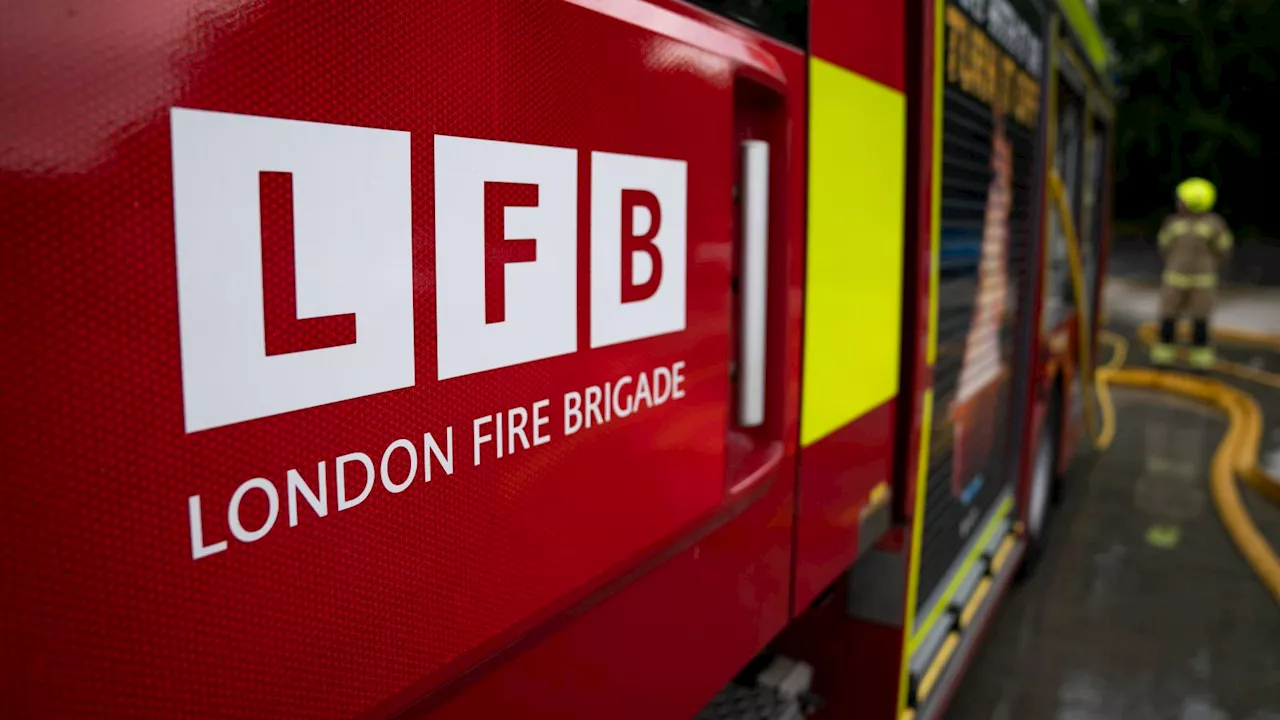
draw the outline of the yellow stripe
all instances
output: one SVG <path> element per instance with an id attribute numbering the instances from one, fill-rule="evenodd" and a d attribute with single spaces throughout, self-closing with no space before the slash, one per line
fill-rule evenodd
<path id="1" fill-rule="evenodd" d="M 1103 37 L 1094 18 L 1085 5 L 1082 0 L 1059 0 L 1059 4 L 1070 25 L 1086 52 L 1092 65 L 1099 73 L 1103 72 L 1108 61 L 1108 55 Z M 1056 33 L 1050 37 L 1057 37 Z"/>
<path id="2" fill-rule="evenodd" d="M 973 595 L 967 603 L 962 612 L 960 618 L 960 627 L 967 630 L 967 628 L 984 602 L 990 590 L 992 583 L 990 578 L 983 578 L 978 585 Z"/>
<path id="3" fill-rule="evenodd" d="M 1228 230 L 1223 230 L 1217 239 L 1216 242 L 1219 252 L 1224 252 L 1228 250 L 1233 246 L 1234 238 L 1232 233 Z"/>
<path id="4" fill-rule="evenodd" d="M 922 544 L 929 450 L 933 413 L 933 389 L 925 390 L 921 429 L 918 465 L 912 522 L 908 579 L 903 625 L 903 646 L 901 657 L 898 709 L 903 710 L 907 704 L 910 656 L 913 646 L 912 639 L 919 580 L 920 550 Z"/>
<path id="5" fill-rule="evenodd" d="M 1008 535 L 1002 542 L 991 562 L 990 571 L 993 575 L 1001 570 L 1015 546 L 1016 541 L 1013 535 Z"/>
<path id="6" fill-rule="evenodd" d="M 905 194 L 906 101 L 904 94 L 815 57 L 810 60 L 810 106 L 809 223 L 807 254 L 805 334 L 801 442 L 810 445 L 896 396 L 899 390 Z"/>
<path id="7" fill-rule="evenodd" d="M 916 692 L 917 704 L 926 700 L 936 684 L 938 679 L 954 654 L 959 644 L 959 635 L 953 631 L 947 637 L 922 678 Z"/>
<path id="8" fill-rule="evenodd" d="M 938 305 L 940 269 L 940 240 L 942 147 L 945 33 L 944 17 L 947 0 L 935 0 L 934 16 L 933 113 L 930 226 L 930 261 L 928 330 L 926 361 L 931 366 L 935 363 L 937 355 Z M 904 718 L 909 711 L 914 719 L 914 712 L 906 708 L 909 691 L 909 667 L 914 634 L 915 611 L 918 600 L 920 555 L 922 545 L 934 399 L 933 390 L 931 386 L 925 389 L 918 454 L 918 463 L 909 553 L 908 583 L 904 612 L 898 707 Z"/>
<path id="9" fill-rule="evenodd" d="M 998 507 L 965 558 L 953 575 L 950 582 L 919 627 L 913 633 L 910 651 L 914 653 L 937 621 L 950 606 L 951 601 L 963 581 L 982 554 L 1002 522 L 1013 509 L 1013 497 L 1007 497 Z M 907 610 L 909 615 L 913 610 L 913 605 L 909 605 Z"/>
<path id="10" fill-rule="evenodd" d="M 1168 270 L 1162 274 L 1162 284 L 1175 289 L 1208 289 L 1216 286 L 1217 278 L 1213 273 L 1184 273 Z"/>

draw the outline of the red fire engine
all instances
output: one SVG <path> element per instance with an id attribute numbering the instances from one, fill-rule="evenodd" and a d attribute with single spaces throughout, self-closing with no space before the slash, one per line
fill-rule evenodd
<path id="1" fill-rule="evenodd" d="M 9 3 L 0 12 L 0 221 L 5 229 L 3 595 L 4 717 L 226 717 L 637 718 L 733 717 L 744 704 L 829 717 L 938 717 L 1016 570 L 1033 561 L 1078 431 L 1077 327 L 1093 334 L 1107 243 L 1111 112 L 1102 40 L 1085 0 L 705 0 L 121 1 L 97 4 Z M 1061 223 L 1044 192 L 1050 170 L 1064 179 L 1091 289 L 1082 308 L 1070 293 Z"/>

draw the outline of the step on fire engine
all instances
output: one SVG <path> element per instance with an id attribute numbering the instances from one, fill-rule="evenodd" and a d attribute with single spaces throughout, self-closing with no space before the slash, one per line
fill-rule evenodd
<path id="1" fill-rule="evenodd" d="M 1083 0 L 698 0 L 380 0 L 368 3 L 120 0 L 102 4 L 8 3 L 0 12 L 0 221 L 5 229 L 3 595 L 4 717 L 529 718 L 939 717 L 1015 574 L 1034 565 L 1080 429 L 1076 349 L 1094 331 L 1108 236 L 1112 104 L 1096 10 Z M 1089 290 L 1079 308 L 1069 282 L 1063 221 L 1079 228 Z M 1072 218 L 1061 218 L 1044 193 L 1049 171 L 1064 179 Z"/>

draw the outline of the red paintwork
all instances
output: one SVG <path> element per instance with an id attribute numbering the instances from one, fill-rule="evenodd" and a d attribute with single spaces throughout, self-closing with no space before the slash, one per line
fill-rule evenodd
<path id="1" fill-rule="evenodd" d="M 903 628 L 853 619 L 846 612 L 847 587 L 845 583 L 835 583 L 831 592 L 792 623 L 773 649 L 787 656 L 798 657 L 827 672 L 815 672 L 813 690 L 823 701 L 823 706 L 811 720 L 844 720 L 850 718 L 888 720 L 897 717 L 897 709 L 900 665 L 898 661 L 903 642 Z"/>
<path id="2" fill-rule="evenodd" d="M 871 2 L 852 0 L 810 0 L 810 51 L 819 57 L 897 90 L 905 92 L 907 74 L 904 47 L 906 39 L 906 0 L 891 0 L 887 2 Z"/>
<path id="3" fill-rule="evenodd" d="M 818 595 L 850 566 L 856 558 L 860 544 L 860 520 L 872 489 L 881 482 L 891 482 L 894 477 L 892 451 L 894 445 L 897 399 L 887 402 L 821 440 L 804 448 L 800 458 L 800 487 L 796 536 L 795 608 L 806 608 Z"/>
<path id="4" fill-rule="evenodd" d="M 935 26 L 936 3 L 931 0 L 911 0 L 905 8 L 908 25 L 913 31 L 908 40 L 908 78 L 908 132 L 914 142 L 908 142 L 908 168 L 907 207 L 915 211 L 908 214 L 908 228 L 913 231 L 914 247 L 909 249 L 905 287 L 909 291 L 904 299 L 904 318 L 913 318 L 914 333 L 904 333 L 903 354 L 903 377 L 912 379 L 911 389 L 913 411 L 908 422 L 899 423 L 906 440 L 902 455 L 901 487 L 895 489 L 897 516 L 910 520 L 915 511 L 916 480 L 919 471 L 925 394 L 932 385 L 933 369 L 927 355 L 927 343 L 918 341 L 930 334 L 930 290 L 933 256 L 933 176 L 935 80 L 934 76 L 936 47 Z"/>
<path id="5" fill-rule="evenodd" d="M 0 21 L 12 38 L 0 50 L 3 134 L 0 138 L 0 220 L 7 229 L 4 448 L 11 491 L 0 527 L 6 580 L 3 604 L 7 711 L 17 717 L 153 716 L 328 717 L 390 714 L 437 690 L 456 694 L 483 668 L 482 682 L 441 708 L 443 716 L 505 717 L 510 704 L 555 709 L 556 717 L 647 717 L 689 714 L 783 626 L 788 615 L 803 236 L 804 60 L 801 53 L 671 1 L 380 3 L 355 9 L 339 2 L 194 5 L 135 0 L 72 12 L 38 3 L 4 7 Z M 172 105 L 412 132 L 416 386 L 190 435 L 183 433 L 174 266 L 168 111 Z M 435 382 L 432 139 L 434 132 L 578 148 L 580 227 L 584 227 L 591 149 L 688 159 L 689 300 L 686 332 L 574 354 L 443 382 Z M 262 541 L 194 562 L 188 552 L 186 497 L 203 496 L 207 541 L 226 537 L 219 511 L 239 482 L 260 474 L 281 485 L 285 471 L 355 450 L 378 452 L 393 439 L 456 424 L 460 457 L 469 455 L 469 419 L 676 360 L 687 361 L 687 398 L 477 469 L 462 461 L 457 473 L 393 498 L 378 488 L 359 509 L 277 528 Z M 771 268 L 769 424 L 727 453 L 734 162 L 735 114 L 735 77 L 774 97 L 778 196 Z M 579 328 L 586 328 L 585 273 L 579 272 Z M 653 690 L 646 704 L 633 692 L 594 692 L 619 687 Z"/>

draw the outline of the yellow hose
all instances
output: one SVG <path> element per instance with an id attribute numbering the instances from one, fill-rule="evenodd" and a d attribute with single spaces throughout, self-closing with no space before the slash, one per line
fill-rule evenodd
<path id="1" fill-rule="evenodd" d="M 1259 450 L 1262 427 L 1262 414 L 1252 397 L 1246 395 L 1252 408 L 1245 416 L 1248 424 L 1245 430 L 1246 445 L 1242 451 L 1242 461 L 1239 467 L 1240 477 L 1271 502 L 1280 503 L 1280 480 L 1266 472 L 1259 464 Z M 1280 375 L 1251 367 L 1218 359 L 1213 370 L 1242 379 L 1252 381 L 1274 389 L 1280 389 Z M 1213 331 L 1215 339 L 1233 344 L 1255 346 L 1280 351 L 1280 337 L 1224 328 Z M 1154 345 L 1157 337 L 1155 324 L 1148 322 L 1138 328 L 1138 336 L 1146 345 Z"/>
<path id="2" fill-rule="evenodd" d="M 1105 384 L 1104 371 L 1117 370 L 1123 366 L 1127 358 L 1128 342 L 1121 336 L 1106 330 L 1101 336 L 1101 340 L 1114 348 L 1111 357 L 1094 376 L 1094 390 L 1100 409 L 1102 421 L 1101 429 L 1097 437 L 1092 440 L 1097 450 L 1105 450 L 1109 448 L 1114 438 L 1116 430 L 1116 419 L 1114 406 L 1110 393 Z"/>
<path id="3" fill-rule="evenodd" d="M 1255 526 L 1243 505 L 1236 483 L 1237 474 L 1244 476 L 1256 469 L 1256 454 L 1261 425 L 1261 413 L 1252 397 L 1235 388 L 1218 381 L 1175 373 L 1142 369 L 1108 369 L 1099 371 L 1101 382 L 1136 387 L 1160 389 L 1214 404 L 1225 412 L 1230 423 L 1227 432 L 1214 456 L 1211 469 L 1211 493 L 1224 526 L 1251 568 L 1280 604 L 1280 558 Z"/>
<path id="4" fill-rule="evenodd" d="M 1094 417 L 1093 398 L 1090 394 L 1089 387 L 1093 378 L 1091 336 L 1088 317 L 1085 311 L 1085 299 L 1083 269 L 1080 256 L 1079 238 L 1076 233 L 1065 191 L 1058 173 L 1054 171 L 1049 174 L 1049 193 L 1054 201 L 1065 236 L 1073 293 L 1076 299 L 1077 339 L 1078 358 L 1086 431 L 1097 447 L 1099 435 Z"/>
<path id="5" fill-rule="evenodd" d="M 1143 369 L 1124 368 L 1128 343 L 1115 333 L 1104 333 L 1103 339 L 1115 348 L 1106 365 L 1095 373 L 1092 368 L 1088 319 L 1084 312 L 1084 283 L 1079 244 L 1060 177 L 1054 170 L 1049 176 L 1048 189 L 1058 211 L 1066 240 L 1073 289 L 1077 308 L 1079 364 L 1086 428 L 1096 448 L 1103 450 L 1110 446 L 1116 431 L 1115 411 L 1108 387 L 1111 383 L 1128 386 L 1160 389 L 1214 404 L 1227 414 L 1229 427 L 1213 459 L 1211 471 L 1211 493 L 1224 527 L 1251 568 L 1280 604 L 1280 558 L 1258 530 L 1245 509 L 1236 484 L 1237 475 L 1273 499 L 1280 499 L 1280 486 L 1257 465 L 1262 426 L 1261 411 L 1253 397 L 1225 383 L 1183 374 Z M 1280 338 L 1240 331 L 1218 330 L 1214 334 L 1219 339 L 1280 349 Z M 1228 362 L 1216 368 L 1265 384 L 1268 373 Z M 1103 426 L 1096 434 L 1089 391 L 1091 386 L 1101 409 Z M 1142 326 L 1139 335 L 1148 342 L 1154 341 L 1154 326 Z M 1242 368 L 1253 373 L 1240 373 Z"/>

